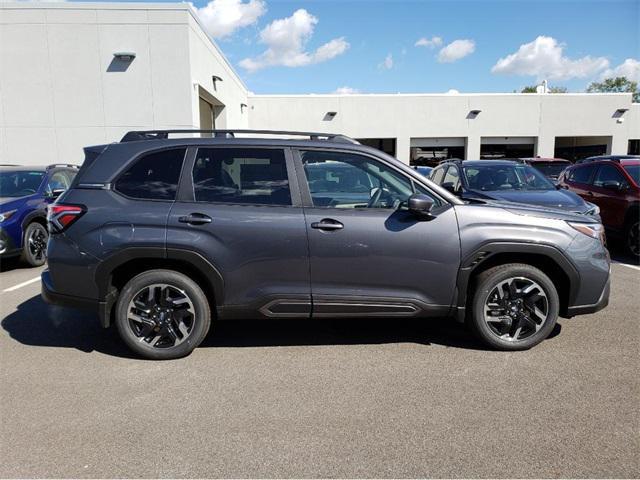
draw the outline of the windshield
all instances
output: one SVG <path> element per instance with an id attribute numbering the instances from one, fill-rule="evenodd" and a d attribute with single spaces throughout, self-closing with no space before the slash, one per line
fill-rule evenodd
<path id="1" fill-rule="evenodd" d="M 41 183 L 44 173 L 41 171 L 0 171 L 0 197 L 19 197 L 31 195 L 36 193 Z"/>
<path id="2" fill-rule="evenodd" d="M 495 164 L 491 165 L 477 165 L 464 167 L 464 172 L 468 187 L 473 190 L 488 191 L 531 190 L 542 191 L 551 190 L 555 190 L 554 185 L 542 174 L 538 170 L 528 165 L 514 165 Z"/>
<path id="3" fill-rule="evenodd" d="M 640 165 L 626 165 L 628 166 L 624 166 L 624 168 L 629 175 L 633 178 L 634 182 L 636 185 L 640 185 Z"/>
<path id="4" fill-rule="evenodd" d="M 572 163 L 568 162 L 533 162 L 532 166 L 548 177 L 554 178 L 558 178 L 561 173 Z"/>

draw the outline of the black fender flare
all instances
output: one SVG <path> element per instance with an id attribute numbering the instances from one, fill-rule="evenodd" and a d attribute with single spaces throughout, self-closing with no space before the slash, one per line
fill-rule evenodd
<path id="1" fill-rule="evenodd" d="M 573 305 L 580 286 L 580 275 L 576 267 L 562 251 L 553 245 L 536 243 L 489 241 L 476 248 L 473 252 L 462 259 L 457 278 L 457 306 L 458 313 L 464 314 L 467 298 L 469 282 L 474 271 L 495 255 L 501 253 L 524 254 L 534 254 L 546 257 L 555 263 L 569 279 L 569 293 L 568 306 Z"/>
<path id="2" fill-rule="evenodd" d="M 115 296 L 111 282 L 111 276 L 115 269 L 133 260 L 142 260 L 147 259 L 151 261 L 155 259 L 180 261 L 194 269 L 206 279 L 214 293 L 216 302 L 222 302 L 224 298 L 224 280 L 218 268 L 197 252 L 182 249 L 158 247 L 129 247 L 118 251 L 101 262 L 96 269 L 94 277 L 98 288 L 99 298 L 109 301 L 111 297 Z"/>

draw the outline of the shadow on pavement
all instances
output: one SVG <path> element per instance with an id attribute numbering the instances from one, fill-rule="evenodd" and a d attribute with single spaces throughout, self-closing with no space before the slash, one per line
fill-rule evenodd
<path id="1" fill-rule="evenodd" d="M 439 345 L 457 348 L 479 350 L 485 349 L 464 326 L 449 319 L 397 319 L 360 318 L 339 320 L 297 320 L 289 319 L 233 320 L 214 323 L 211 332 L 200 347 L 239 347 L 303 346 L 414 343 L 424 345 Z M 15 311 L 2 320 L 1 325 L 13 339 L 25 345 L 67 348 L 73 348 L 87 353 L 95 351 L 109 355 L 127 358 L 137 358 L 121 342 L 114 327 L 107 330 L 100 327 L 97 317 L 91 312 L 46 305 L 38 294 L 19 305 Z M 558 323 L 549 338 L 559 335 L 561 327 Z"/>
<path id="2" fill-rule="evenodd" d="M 8 257 L 10 258 L 0 259 L 0 272 L 6 272 L 14 270 L 26 268 L 31 268 L 25 263 L 21 262 L 19 257 Z"/>

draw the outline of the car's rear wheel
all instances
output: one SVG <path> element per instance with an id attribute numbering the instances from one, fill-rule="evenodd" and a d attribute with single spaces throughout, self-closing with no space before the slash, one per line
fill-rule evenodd
<path id="1" fill-rule="evenodd" d="M 33 267 L 42 266 L 46 261 L 46 251 L 49 234 L 45 226 L 37 222 L 32 222 L 27 227 L 24 233 L 23 250 L 21 256 L 22 261 Z"/>
<path id="2" fill-rule="evenodd" d="M 486 344 L 494 348 L 504 350 L 521 350 L 530 348 L 541 342 L 552 332 L 557 320 L 559 309 L 559 300 L 557 291 L 552 281 L 540 270 L 530 265 L 522 264 L 506 264 L 489 269 L 478 276 L 470 313 L 470 323 L 477 336 Z"/>
<path id="3" fill-rule="evenodd" d="M 640 258 L 640 222 L 638 219 L 634 219 L 627 224 L 625 235 L 625 244 L 627 252 L 628 253 L 638 259 Z"/>
<path id="4" fill-rule="evenodd" d="M 125 285 L 120 294 L 116 306 L 116 324 L 121 337 L 130 349 L 141 356 L 151 359 L 172 359 L 188 355 L 202 342 L 210 328 L 210 309 L 206 296 L 200 287 L 187 276 L 173 270 L 152 270 L 136 276 Z"/>

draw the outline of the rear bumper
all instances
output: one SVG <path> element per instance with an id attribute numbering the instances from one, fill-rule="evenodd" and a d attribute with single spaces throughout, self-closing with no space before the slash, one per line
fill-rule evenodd
<path id="1" fill-rule="evenodd" d="M 599 299 L 596 303 L 588 305 L 580 305 L 576 306 L 568 307 L 566 316 L 569 318 L 579 315 L 595 313 L 603 309 L 607 306 L 609 302 L 610 292 L 610 278 L 608 278 Z"/>
<path id="2" fill-rule="evenodd" d="M 98 313 L 101 325 L 106 328 L 110 325 L 110 313 L 112 302 L 67 295 L 56 292 L 52 283 L 50 272 L 47 270 L 41 274 L 41 296 L 46 303 L 61 306 L 78 309 L 92 310 Z"/>

